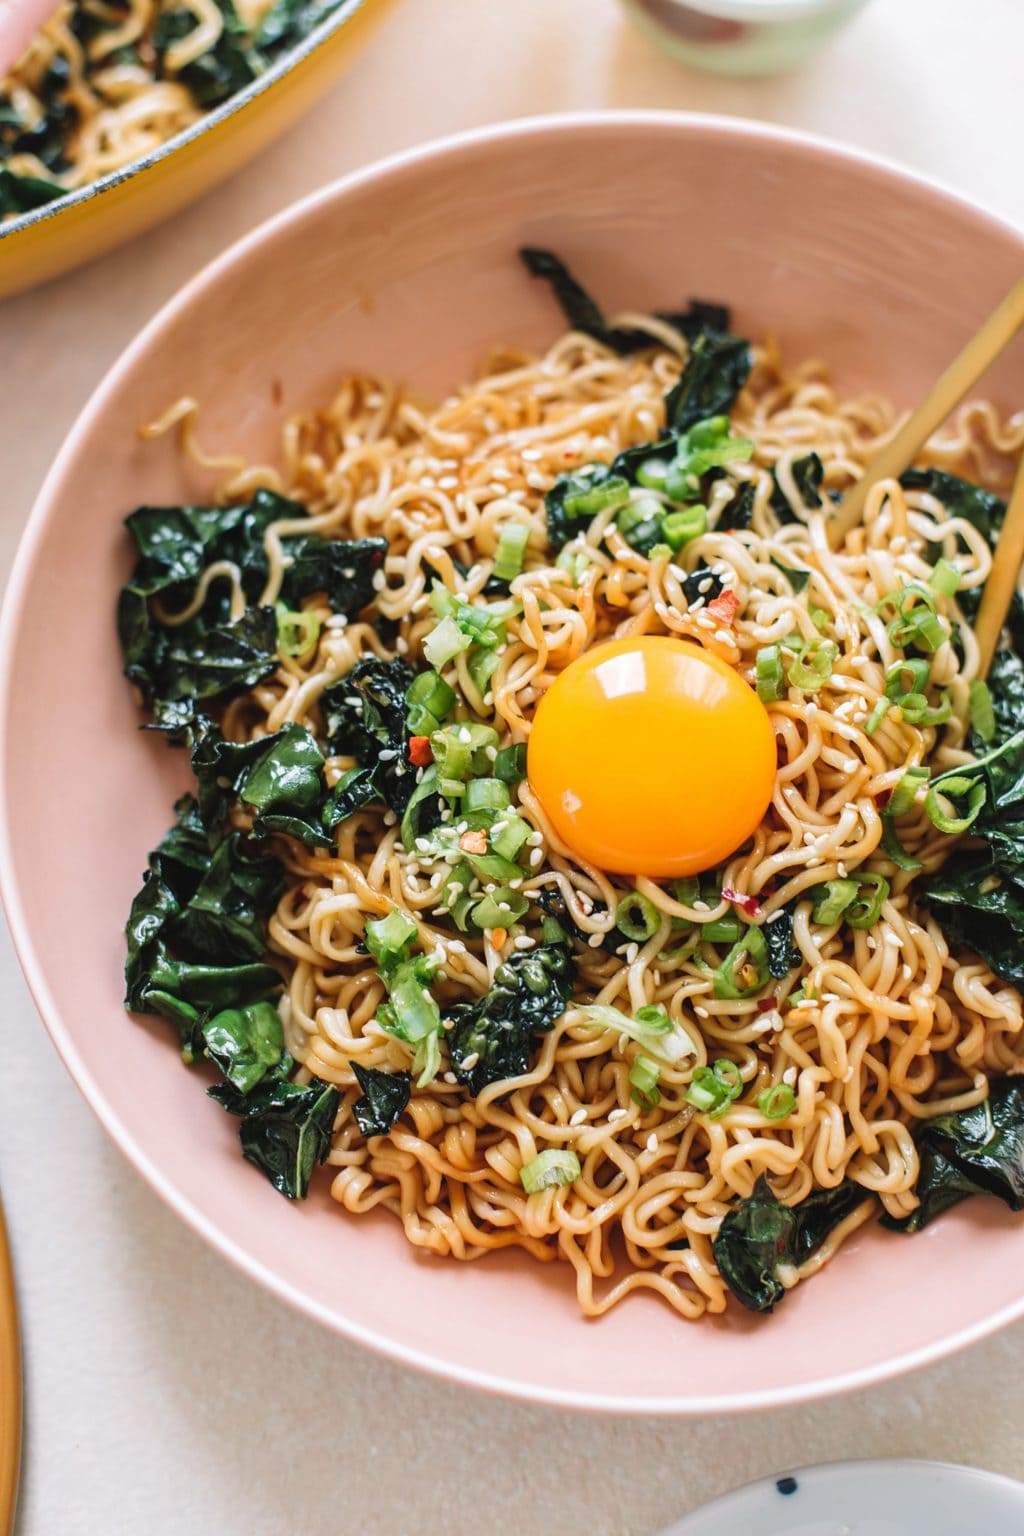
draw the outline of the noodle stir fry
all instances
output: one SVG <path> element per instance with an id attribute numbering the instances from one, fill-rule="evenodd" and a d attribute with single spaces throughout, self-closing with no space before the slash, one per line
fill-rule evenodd
<path id="1" fill-rule="evenodd" d="M 729 1298 L 768 1311 L 870 1218 L 912 1232 L 973 1191 L 1020 1204 L 1024 1106 L 1019 1089 L 1024 857 L 1011 825 L 1024 812 L 1023 621 L 1016 616 L 986 686 L 971 626 L 1003 510 L 996 493 L 1024 429 L 973 403 L 906 477 L 874 487 L 862 523 L 832 550 L 829 511 L 897 423 L 881 398 L 840 399 L 820 362 L 788 366 L 773 343 L 747 344 L 716 305 L 608 322 L 553 256 L 530 252 L 530 269 L 552 282 L 574 326 L 541 357 L 503 351 L 438 408 L 425 408 L 386 380 L 350 376 L 322 410 L 286 420 L 279 468 L 205 456 L 196 441 L 196 403 L 182 400 L 149 433 L 180 429 L 185 449 L 220 480 L 215 507 L 139 509 L 128 521 L 140 559 L 118 609 L 127 673 L 172 743 L 188 748 L 197 786 L 156 851 L 128 923 L 128 1006 L 175 1022 L 186 1061 L 211 1061 L 222 1079 L 210 1092 L 239 1119 L 243 1152 L 289 1197 L 302 1197 L 319 1162 L 346 1213 L 390 1212 L 416 1247 L 463 1260 L 508 1246 L 572 1265 L 581 1310 L 593 1317 L 646 1288 L 689 1319 L 723 1311 Z M 585 856 L 541 776 L 533 725 L 613 640 L 635 655 L 655 641 L 728 673 L 729 699 L 770 722 L 768 781 L 754 820 L 730 843 L 729 783 L 745 794 L 755 770 L 741 728 L 731 753 L 693 734 L 683 752 L 665 748 L 672 696 L 651 697 L 651 734 L 628 742 L 567 728 L 551 760 L 568 785 L 581 765 L 620 798 L 621 816 L 598 827 L 617 855 L 601 864 Z M 619 873 L 665 808 L 686 822 L 685 776 L 721 820 L 728 854 L 685 874 Z"/>

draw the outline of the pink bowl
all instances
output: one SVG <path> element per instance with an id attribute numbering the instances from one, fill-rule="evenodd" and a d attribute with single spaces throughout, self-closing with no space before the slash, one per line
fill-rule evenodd
<path id="1" fill-rule="evenodd" d="M 1024 1228 L 993 1202 L 971 1202 L 914 1239 L 870 1232 L 767 1320 L 738 1315 L 688 1326 L 657 1301 L 640 1295 L 597 1324 L 578 1316 L 569 1269 L 504 1255 L 468 1267 L 415 1254 L 389 1217 L 351 1219 L 333 1207 L 323 1185 L 305 1206 L 289 1206 L 240 1158 L 233 1124 L 178 1063 L 168 1029 L 132 1022 L 121 1009 L 122 926 L 148 850 L 165 829 L 188 770 L 183 759 L 143 732 L 120 669 L 113 622 L 115 592 L 130 563 L 120 518 L 139 502 L 199 499 L 210 486 L 168 443 L 142 444 L 135 429 L 186 391 L 201 400 L 203 443 L 272 455 L 280 412 L 320 400 L 343 369 L 371 367 L 436 392 L 465 377 L 490 343 L 545 344 L 559 325 L 546 289 L 524 276 L 514 252 L 525 241 L 559 250 L 611 306 L 670 305 L 692 294 L 729 301 L 744 332 L 779 332 L 792 358 L 818 353 L 833 362 L 843 385 L 913 402 L 1021 271 L 1024 240 L 990 217 L 899 170 L 811 140 L 726 120 L 647 113 L 564 118 L 507 125 L 405 155 L 332 186 L 259 229 L 189 284 L 126 351 L 81 416 L 43 488 L 19 554 L 2 617 L 2 881 L 13 934 L 39 1009 L 68 1068 L 112 1137 L 166 1201 L 229 1259 L 309 1315 L 404 1362 L 531 1400 L 618 1411 L 707 1413 L 791 1402 L 880 1380 L 966 1344 L 1024 1312 Z M 1007 404 L 1020 349 L 994 370 L 987 393 Z"/>

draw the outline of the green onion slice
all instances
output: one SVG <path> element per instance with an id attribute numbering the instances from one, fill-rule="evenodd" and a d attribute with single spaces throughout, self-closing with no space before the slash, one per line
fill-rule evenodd
<path id="1" fill-rule="evenodd" d="M 859 889 L 853 901 L 847 906 L 844 914 L 845 920 L 851 927 L 863 930 L 872 928 L 880 917 L 882 905 L 890 894 L 890 883 L 880 874 L 870 871 L 857 872 L 856 879 Z"/>
<path id="2" fill-rule="evenodd" d="M 847 909 L 856 899 L 858 892 L 858 883 L 856 879 L 844 878 L 836 878 L 828 881 L 818 888 L 818 895 L 812 910 L 812 916 L 814 921 L 824 926 L 831 926 L 839 921 Z"/>
<path id="3" fill-rule="evenodd" d="M 508 784 L 517 783 L 526 776 L 527 748 L 526 743 L 518 743 L 498 749 L 494 764 L 494 775 Z"/>
<path id="4" fill-rule="evenodd" d="M 530 535 L 530 525 L 525 523 L 507 523 L 501 529 L 493 563 L 493 575 L 503 581 L 510 581 L 521 572 Z"/>
<path id="5" fill-rule="evenodd" d="M 320 633 L 320 621 L 314 612 L 289 610 L 283 603 L 276 603 L 275 607 L 277 630 L 277 647 L 280 655 L 294 659 L 304 655 L 316 646 Z"/>
<path id="6" fill-rule="evenodd" d="M 521 1168 L 520 1177 L 524 1190 L 529 1194 L 535 1194 L 546 1188 L 568 1185 L 580 1177 L 581 1167 L 578 1156 L 571 1150 L 550 1148 L 538 1154 Z"/>
<path id="7" fill-rule="evenodd" d="M 969 723 L 975 734 L 984 742 L 993 741 L 996 731 L 996 724 L 991 694 L 987 684 L 983 679 L 978 678 L 970 682 L 968 710 Z"/>
<path id="8" fill-rule="evenodd" d="M 718 999 L 739 1000 L 752 997 L 764 987 L 768 979 L 766 942 L 760 927 L 751 925 L 729 951 L 721 965 L 714 973 L 714 994 Z"/>
<path id="9" fill-rule="evenodd" d="M 723 1115 L 742 1092 L 743 1084 L 739 1068 L 736 1063 L 726 1058 L 720 1058 L 711 1066 L 697 1067 L 686 1095 L 687 1102 L 713 1119 Z"/>
<path id="10" fill-rule="evenodd" d="M 831 675 L 839 651 L 834 641 L 818 638 L 807 643 L 800 654 L 790 663 L 788 677 L 790 683 L 806 692 L 817 692 Z"/>
<path id="11" fill-rule="evenodd" d="M 630 1068 L 629 1079 L 631 1086 L 631 1097 L 644 1111 L 652 1109 L 660 1102 L 661 1094 L 658 1085 L 661 1069 L 658 1063 L 643 1055 L 638 1055 Z"/>
<path id="12" fill-rule="evenodd" d="M 778 701 L 784 696 L 785 684 L 780 646 L 773 644 L 759 648 L 755 657 L 756 689 L 759 697 L 764 704 Z"/>
<path id="13" fill-rule="evenodd" d="M 929 769 L 922 767 L 912 767 L 907 769 L 893 791 L 886 810 L 886 816 L 892 818 L 906 814 L 913 806 L 920 785 L 929 779 Z"/>
<path id="14" fill-rule="evenodd" d="M 982 779 L 955 772 L 943 775 L 932 783 L 925 798 L 924 809 L 938 830 L 950 835 L 955 835 L 966 831 L 978 817 L 984 805 L 987 794 L 986 786 Z M 959 817 L 948 814 L 943 808 L 943 800 L 955 805 L 956 799 L 966 794 L 967 799 L 966 813 Z"/>
<path id="15" fill-rule="evenodd" d="M 961 578 L 960 573 L 957 568 L 948 561 L 943 558 L 936 563 L 929 581 L 929 585 L 936 594 L 942 596 L 952 596 L 959 590 Z"/>
<path id="16" fill-rule="evenodd" d="M 647 1052 L 669 1066 L 694 1053 L 695 1047 L 688 1034 L 673 1022 L 665 1010 L 655 1005 L 649 1005 L 639 1009 L 635 1018 L 612 1006 L 599 1004 L 583 1005 L 577 1010 L 587 1025 L 598 1030 L 609 1030 L 632 1039 Z"/>
<path id="17" fill-rule="evenodd" d="M 768 1120 L 780 1120 L 790 1115 L 796 1107 L 796 1096 L 792 1087 L 786 1083 L 777 1083 L 759 1093 L 756 1100 L 758 1109 Z"/>
<path id="18" fill-rule="evenodd" d="M 615 913 L 615 924 L 629 940 L 642 943 L 652 938 L 660 926 L 661 915 L 653 903 L 639 892 L 635 891 L 629 893 L 618 902 Z"/>
<path id="19" fill-rule="evenodd" d="M 912 873 L 923 869 L 922 863 L 907 852 L 901 844 L 893 826 L 890 816 L 884 815 L 882 819 L 883 827 L 880 847 L 895 866 L 903 871 Z"/>
<path id="20" fill-rule="evenodd" d="M 677 551 L 689 542 L 705 533 L 708 526 L 707 509 L 703 504 L 698 503 L 667 513 L 661 518 L 661 530 L 664 538 L 672 551 Z"/>

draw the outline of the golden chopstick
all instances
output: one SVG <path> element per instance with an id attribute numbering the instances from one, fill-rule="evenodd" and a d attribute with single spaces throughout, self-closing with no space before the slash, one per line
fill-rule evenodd
<path id="1" fill-rule="evenodd" d="M 891 440 L 870 463 L 859 480 L 845 495 L 829 525 L 830 541 L 835 548 L 862 516 L 866 499 L 873 485 L 883 479 L 898 477 L 955 407 L 991 364 L 1024 323 L 1024 279 L 1022 277 L 936 382 L 929 393 Z"/>

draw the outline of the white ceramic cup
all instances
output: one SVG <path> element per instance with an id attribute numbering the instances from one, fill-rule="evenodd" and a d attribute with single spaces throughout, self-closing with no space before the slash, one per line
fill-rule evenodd
<path id="1" fill-rule="evenodd" d="M 723 74 L 762 75 L 785 71 L 804 61 L 861 9 L 867 0 L 622 0 L 639 24 L 674 56 L 691 65 Z"/>

